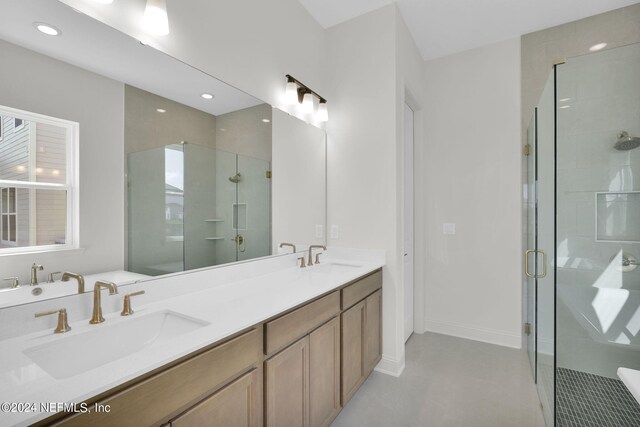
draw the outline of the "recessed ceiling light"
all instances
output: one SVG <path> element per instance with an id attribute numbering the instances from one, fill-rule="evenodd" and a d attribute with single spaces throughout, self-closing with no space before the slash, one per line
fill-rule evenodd
<path id="1" fill-rule="evenodd" d="M 270 120 L 265 118 L 266 119 L 262 119 L 262 122 L 266 123 L 270 123 Z"/>
<path id="2" fill-rule="evenodd" d="M 61 30 L 60 30 L 53 26 L 52 25 L 40 22 L 34 22 L 33 25 L 37 30 L 47 35 L 53 36 L 57 36 L 61 34 Z"/>
<path id="3" fill-rule="evenodd" d="M 561 102 L 566 102 L 571 100 L 571 98 L 564 98 L 559 100 Z"/>
<path id="4" fill-rule="evenodd" d="M 156 111 L 159 113 L 164 113 L 167 111 L 164 109 L 158 108 Z"/>
<path id="5" fill-rule="evenodd" d="M 572 107 L 569 105 L 565 105 L 560 107 L 562 109 L 566 109 Z"/>
<path id="6" fill-rule="evenodd" d="M 606 47 L 607 45 L 607 43 L 602 42 L 604 43 L 599 43 L 594 45 L 589 48 L 589 50 L 593 52 L 598 51 Z"/>
<path id="7" fill-rule="evenodd" d="M 214 98 L 214 95 L 213 95 L 209 93 L 202 93 L 201 96 L 203 99 L 210 100 Z"/>

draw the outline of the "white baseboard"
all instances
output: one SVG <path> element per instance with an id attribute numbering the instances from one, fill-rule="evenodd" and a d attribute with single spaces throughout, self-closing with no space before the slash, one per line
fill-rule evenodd
<path id="1" fill-rule="evenodd" d="M 402 373 L 404 371 L 405 365 L 404 359 L 400 361 L 382 354 L 382 358 L 374 370 L 378 372 L 396 377 L 399 377 Z"/>
<path id="2" fill-rule="evenodd" d="M 449 322 L 426 319 L 426 327 L 427 331 L 437 333 L 463 338 L 514 348 L 518 349 L 522 348 L 521 335 L 499 330 L 484 328 Z"/>

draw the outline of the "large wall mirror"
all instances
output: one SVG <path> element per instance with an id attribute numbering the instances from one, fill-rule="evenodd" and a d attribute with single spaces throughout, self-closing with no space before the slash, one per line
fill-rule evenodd
<path id="1" fill-rule="evenodd" d="M 0 17 L 0 263 L 4 278 L 17 278 L 0 283 L 0 308 L 77 293 L 76 283 L 62 282 L 59 272 L 70 271 L 85 275 L 89 292 L 95 279 L 111 280 L 122 285 L 163 275 L 277 255 L 279 242 L 288 241 L 303 245 L 325 243 L 326 215 L 326 143 L 324 131 L 292 117 L 247 94 L 59 2 L 53 1 L 25 0 L 7 3 Z"/>

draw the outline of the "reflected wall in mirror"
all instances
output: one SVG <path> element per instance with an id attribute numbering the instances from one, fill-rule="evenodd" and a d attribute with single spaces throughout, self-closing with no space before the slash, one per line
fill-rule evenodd
<path id="1" fill-rule="evenodd" d="M 169 273 L 213 266 L 276 254 L 279 241 L 325 244 L 325 132 L 273 109 L 263 102 L 60 3 L 26 0 L 9 4 L 0 16 L 0 106 L 3 126 L 0 147 L 0 269 L 5 277 L 17 277 L 21 287 L 12 290 L 13 280 L 0 284 L 0 308 L 77 293 L 76 283 L 60 281 L 60 275 L 52 275 L 52 283 L 47 283 L 50 272 L 72 271 L 86 276 L 88 292 L 95 280 L 111 280 L 121 285 Z M 57 37 L 42 35 L 30 23 L 42 20 L 63 30 Z M 29 287 L 32 263 L 45 266 L 35 272 L 37 285 Z M 10 148 L 9 142 L 28 130 L 32 136 Z M 55 120 L 68 133 L 52 132 L 50 126 Z M 19 147 L 23 157 L 10 159 L 8 155 Z M 37 252 L 24 252 L 24 246 L 39 246 Z M 278 224 L 278 235 L 272 234 L 272 222 Z"/>

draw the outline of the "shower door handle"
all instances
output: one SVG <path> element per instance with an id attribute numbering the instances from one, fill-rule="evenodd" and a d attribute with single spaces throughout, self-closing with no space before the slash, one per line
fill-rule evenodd
<path id="1" fill-rule="evenodd" d="M 545 251 L 541 250 L 527 250 L 525 253 L 525 273 L 527 277 L 532 278 L 542 278 L 546 277 L 547 273 L 547 257 Z M 533 274 L 529 272 L 529 256 L 531 253 L 538 254 L 542 254 L 542 274 L 537 274 L 534 272 Z"/>
<path id="2" fill-rule="evenodd" d="M 241 234 L 237 234 L 236 237 L 231 239 L 231 240 L 236 242 L 237 250 L 238 248 L 239 252 L 244 253 L 246 249 L 245 246 L 245 238 Z"/>

